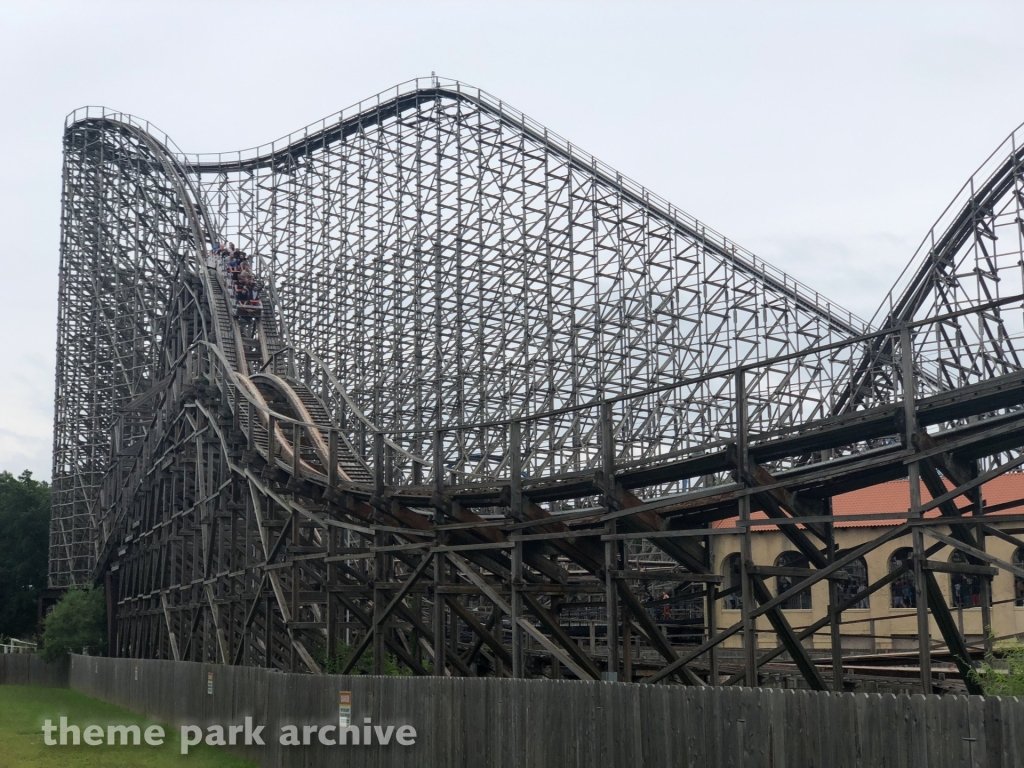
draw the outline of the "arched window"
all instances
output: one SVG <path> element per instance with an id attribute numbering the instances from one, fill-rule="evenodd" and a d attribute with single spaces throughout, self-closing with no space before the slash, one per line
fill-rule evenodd
<path id="1" fill-rule="evenodd" d="M 810 590 L 806 589 L 798 594 L 792 595 L 780 604 L 781 609 L 812 609 L 812 599 Z M 779 555 L 775 562 L 775 567 L 807 567 L 806 557 L 795 551 L 788 551 Z M 776 595 L 788 590 L 793 584 L 802 580 L 801 578 L 792 576 L 777 576 L 776 581 Z"/>
<path id="2" fill-rule="evenodd" d="M 868 585 L 867 565 L 864 558 L 859 558 L 844 566 L 843 571 L 848 577 L 838 582 L 838 598 L 840 602 L 844 602 L 854 596 Z M 869 609 L 869 598 L 865 597 L 849 607 L 859 609 Z"/>
<path id="3" fill-rule="evenodd" d="M 723 591 L 737 588 L 735 592 L 723 598 L 725 608 L 730 609 L 738 609 L 742 607 L 741 574 L 741 561 L 739 553 L 734 553 L 726 556 L 723 567 Z"/>
<path id="4" fill-rule="evenodd" d="M 951 605 L 955 608 L 968 608 L 980 606 L 981 600 L 981 577 L 977 575 L 953 573 L 950 578 Z M 951 563 L 967 564 L 968 560 L 965 554 L 959 550 L 954 550 L 950 558 Z"/>
<path id="5" fill-rule="evenodd" d="M 1014 580 L 1014 584 L 1015 606 L 1024 607 L 1024 578 L 1015 575 Z M 1024 569 L 1024 548 L 1017 548 L 1013 554 L 1012 560 L 1013 564 Z"/>
<path id="6" fill-rule="evenodd" d="M 904 547 L 894 551 L 889 560 L 889 573 L 904 566 L 909 566 L 908 570 L 895 579 L 891 584 L 891 606 L 895 608 L 916 608 L 916 600 L 912 554 L 912 548 Z"/>

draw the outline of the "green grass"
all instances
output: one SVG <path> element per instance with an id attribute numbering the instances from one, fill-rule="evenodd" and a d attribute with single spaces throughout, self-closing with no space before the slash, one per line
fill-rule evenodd
<path id="1" fill-rule="evenodd" d="M 42 726 L 47 718 L 57 725 L 61 716 L 81 729 L 90 724 L 105 726 L 110 724 L 139 725 L 142 732 L 152 723 L 135 714 L 68 689 L 27 686 L 0 685 L 0 768 L 143 768 L 186 765 L 195 768 L 252 768 L 254 764 L 236 757 L 221 749 L 202 745 L 190 748 L 188 755 L 180 755 L 180 732 L 164 725 L 165 741 L 161 747 L 147 746 L 144 739 L 139 746 L 86 746 L 48 746 L 44 744 Z"/>

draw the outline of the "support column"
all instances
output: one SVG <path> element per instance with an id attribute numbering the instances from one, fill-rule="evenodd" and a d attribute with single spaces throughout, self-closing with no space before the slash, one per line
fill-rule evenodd
<path id="1" fill-rule="evenodd" d="M 709 582 L 705 586 L 705 623 L 707 631 L 706 641 L 717 635 L 717 616 L 716 611 L 718 595 L 717 585 Z M 712 686 L 718 685 L 718 648 L 717 644 L 708 650 L 709 672 L 708 684 Z M 705 536 L 704 540 L 705 552 L 705 563 L 708 569 L 708 573 L 715 573 L 716 566 L 712 536 Z"/>
<path id="2" fill-rule="evenodd" d="M 750 495 L 744 495 L 738 501 L 739 520 L 742 527 L 741 542 L 741 587 L 742 591 L 741 608 L 743 631 L 744 665 L 746 686 L 758 687 L 756 656 L 757 644 L 756 620 L 751 618 L 750 613 L 755 607 L 755 603 L 749 567 L 752 562 L 752 529 L 750 525 Z M 735 482 L 743 483 L 748 460 L 748 422 L 744 372 L 741 368 L 735 375 L 736 465 Z"/>
<path id="3" fill-rule="evenodd" d="M 328 561 L 326 567 L 326 577 L 325 592 L 326 598 L 325 615 L 327 640 L 325 672 L 330 673 L 333 669 L 337 655 L 338 637 L 337 639 L 338 602 L 337 598 L 330 590 L 331 585 L 338 583 L 336 574 L 337 568 L 329 559 L 337 554 L 337 532 L 330 526 L 326 531 L 328 548 Z"/>
<path id="4" fill-rule="evenodd" d="M 107 628 L 107 656 L 112 657 L 118 656 L 117 631 L 117 606 L 118 602 L 116 593 L 117 581 L 114 573 L 107 571 L 104 576 L 104 589 L 106 606 Z"/>
<path id="5" fill-rule="evenodd" d="M 612 574 L 617 568 L 617 550 L 616 541 L 605 541 L 605 576 L 607 667 L 604 679 L 614 681 L 618 680 L 619 658 L 619 641 L 618 637 L 619 617 L 617 588 Z M 617 527 L 615 520 L 607 522 L 605 532 L 609 535 L 615 535 Z"/>
<path id="6" fill-rule="evenodd" d="M 444 676 L 446 667 L 446 655 L 447 645 L 445 627 L 445 608 L 443 596 L 441 590 L 445 582 L 445 575 L 446 561 L 443 553 L 434 553 L 434 599 L 433 622 L 434 668 L 435 675 Z"/>
<path id="7" fill-rule="evenodd" d="M 386 564 L 384 554 L 378 551 L 374 556 L 373 583 L 373 620 L 372 625 L 373 675 L 384 675 L 384 655 L 385 651 L 384 630 L 382 616 L 387 594 L 379 587 L 385 577 Z M 375 498 L 376 506 L 383 503 L 385 477 L 383 433 L 373 432 L 373 447 Z M 373 538 L 375 549 L 385 545 L 385 534 L 378 530 L 374 532 Z M 378 518 L 379 512 L 375 505 L 374 518 Z"/>
<path id="8" fill-rule="evenodd" d="M 338 483 L 338 431 L 331 429 L 328 436 L 328 465 L 327 469 L 328 485 L 331 488 L 335 488 Z"/>
<path id="9" fill-rule="evenodd" d="M 833 691 L 842 692 L 843 688 L 843 665 L 841 635 L 841 614 L 838 610 L 839 604 L 839 598 L 838 581 L 831 576 L 828 580 L 830 629 L 831 633 L 831 646 L 833 685 Z M 829 563 L 835 562 L 837 549 L 835 540 L 834 523 L 827 524 Z M 828 503 L 831 514 L 831 498 Z"/>
<path id="10" fill-rule="evenodd" d="M 523 646 L 524 634 L 517 620 L 523 614 L 523 600 L 521 591 L 523 566 L 523 542 L 515 536 L 515 544 L 511 554 L 511 592 L 510 605 L 512 613 L 510 617 L 512 644 L 512 678 L 524 678 L 524 651 Z M 523 520 L 522 474 L 521 425 L 519 421 L 511 421 L 509 429 L 510 449 L 510 497 L 511 513 L 514 519 Z"/>
<path id="11" fill-rule="evenodd" d="M 290 609 L 290 621 L 295 622 L 300 621 L 299 598 L 301 574 L 299 561 L 293 561 L 291 568 L 292 574 Z M 300 669 L 300 658 L 295 643 L 297 639 L 294 634 L 294 630 L 286 624 L 285 628 L 289 635 L 290 641 L 290 671 L 297 674 Z M 291 516 L 291 538 L 294 551 L 298 551 L 301 544 L 300 531 L 300 519 L 297 511 L 293 509 Z M 289 556 L 293 558 L 295 554 L 289 553 Z"/>
<path id="12" fill-rule="evenodd" d="M 990 577 L 981 576 L 981 607 L 983 642 L 986 659 L 990 659 L 993 651 L 993 636 L 991 611 L 992 589 L 992 581 Z M 973 516 L 980 518 L 984 515 L 984 501 L 983 486 L 979 486 L 969 496 L 973 503 Z M 976 527 L 976 534 L 977 547 L 982 551 L 986 551 L 986 536 L 983 523 L 979 523 Z M 973 464 L 973 476 L 977 476 L 978 469 L 976 460 Z"/>
<path id="13" fill-rule="evenodd" d="M 524 648 L 524 634 L 518 622 L 523 613 L 523 601 L 522 594 L 523 578 L 523 542 L 516 537 L 511 556 L 511 614 L 510 618 L 512 637 L 512 677 L 517 678 L 525 677 L 524 663 L 525 659 Z"/>
<path id="14" fill-rule="evenodd" d="M 632 628 L 627 616 L 623 615 L 623 678 L 625 682 L 633 682 L 632 655 Z"/>
<path id="15" fill-rule="evenodd" d="M 273 613 L 272 598 L 269 594 L 265 599 L 265 622 L 264 631 L 265 653 L 265 667 L 269 669 L 273 667 Z"/>
<path id="16" fill-rule="evenodd" d="M 607 540 L 605 544 L 605 574 L 607 669 L 605 679 L 613 681 L 618 680 L 619 664 L 619 640 L 618 636 L 619 622 L 618 595 L 613 573 L 619 566 L 617 541 Z M 603 402 L 601 408 L 601 443 L 605 509 L 610 512 L 613 508 L 615 461 L 612 409 L 611 403 Z M 612 520 L 606 524 L 605 534 L 614 535 L 617 528 L 616 521 Z"/>
<path id="17" fill-rule="evenodd" d="M 932 682 L 930 648 L 930 627 L 924 567 L 926 556 L 922 529 L 916 526 L 912 533 L 915 591 L 918 632 L 920 677 L 923 693 L 932 694 Z M 909 327 L 904 324 L 900 338 L 901 373 L 904 399 L 905 445 L 909 448 L 917 448 L 917 425 L 915 399 L 916 393 L 916 383 L 913 366 L 912 336 Z M 909 464 L 910 518 L 921 518 L 920 467 L 918 461 Z"/>
<path id="18" fill-rule="evenodd" d="M 716 613 L 717 591 L 716 584 L 707 584 L 706 608 L 707 640 L 713 638 L 717 633 L 717 617 Z M 719 685 L 718 670 L 718 646 L 714 645 L 708 652 L 709 662 L 709 685 L 714 686 Z"/>
<path id="19" fill-rule="evenodd" d="M 556 656 L 552 656 L 551 663 L 551 678 L 559 681 L 562 677 L 561 664 L 559 660 Z M 551 614 L 558 622 L 560 615 L 560 609 L 561 597 L 556 595 L 551 597 Z"/>
<path id="20" fill-rule="evenodd" d="M 434 674 L 443 677 L 446 673 L 446 658 L 445 607 L 441 589 L 445 582 L 446 559 L 443 553 L 434 553 L 433 635 L 434 657 Z M 435 502 L 434 506 L 436 543 L 440 546 L 447 543 L 447 533 L 443 531 L 436 531 L 436 526 L 444 521 L 443 507 L 444 491 L 444 473 L 442 439 L 442 433 L 438 431 L 433 434 L 433 467 Z"/>

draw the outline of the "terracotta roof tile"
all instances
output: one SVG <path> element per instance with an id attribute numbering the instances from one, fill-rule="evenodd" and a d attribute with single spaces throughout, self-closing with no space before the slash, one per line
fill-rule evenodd
<path id="1" fill-rule="evenodd" d="M 835 516 L 907 512 L 910 506 L 909 480 L 904 479 L 884 483 L 833 497 L 833 512 Z M 1021 502 L 991 513 L 995 515 L 1024 513 L 1024 473 L 1006 473 L 983 485 L 983 497 L 988 508 L 1013 502 Z M 895 518 L 889 520 L 836 522 L 836 527 L 871 527 L 898 525 L 903 519 Z M 735 527 L 738 517 L 713 522 L 713 528 L 726 528 Z M 923 502 L 931 501 L 933 497 L 921 482 L 921 497 Z M 752 514 L 752 519 L 768 519 L 764 512 L 759 511 Z M 937 509 L 926 512 L 925 517 L 937 517 L 941 513 Z M 755 526 L 754 530 L 773 530 L 775 525 Z M 954 500 L 960 508 L 968 503 L 964 497 Z M 952 489 L 953 485 L 947 480 L 943 480 L 947 489 Z"/>

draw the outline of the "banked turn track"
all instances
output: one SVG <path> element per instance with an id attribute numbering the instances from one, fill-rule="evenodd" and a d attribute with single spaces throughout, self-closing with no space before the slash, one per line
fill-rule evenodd
<path id="1" fill-rule="evenodd" d="M 929 614 L 961 671 L 970 655 L 929 566 L 937 551 L 958 547 L 975 570 L 1020 568 L 985 554 L 986 535 L 1016 538 L 984 522 L 983 482 L 1024 465 L 1024 377 L 1018 353 L 1022 332 L 1022 152 L 1015 132 L 970 180 L 927 238 L 872 324 L 861 321 L 486 93 L 437 78 L 412 81 L 271 145 L 228 155 L 188 156 L 145 122 L 100 108 L 74 112 L 66 127 L 50 585 L 106 584 L 113 654 L 345 672 L 369 648 L 378 672 L 389 653 L 415 674 L 624 677 L 698 685 L 753 681 L 760 665 L 787 657 L 814 689 L 837 685 L 842 612 L 902 574 L 892 571 L 841 603 L 835 589 L 827 618 L 795 630 L 778 606 L 886 541 L 913 532 L 919 625 L 928 631 Z M 832 546 L 831 497 L 907 475 L 924 483 L 936 500 L 924 505 L 915 493 L 907 519 L 852 552 Z M 251 251 L 266 287 L 260 319 L 238 319 L 207 251 L 228 239 Z M 766 586 L 779 569 L 753 562 L 748 518 L 758 510 L 774 518 L 802 558 L 785 570 L 793 588 L 777 596 Z M 728 588 L 709 553 L 713 521 L 737 516 L 744 531 L 741 584 Z M 717 628 L 709 606 L 739 591 L 742 620 Z M 833 667 L 811 657 L 802 641 L 817 631 L 833 633 Z M 720 643 L 738 634 L 746 647 L 741 668 L 722 666 Z M 757 650 L 752 640 L 759 615 L 769 619 L 779 647 Z M 921 652 L 922 681 L 932 681 L 928 648 Z M 346 662 L 335 654 L 341 640 L 356 648 Z"/>

